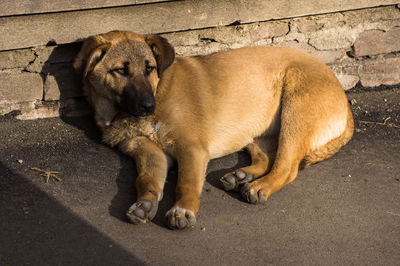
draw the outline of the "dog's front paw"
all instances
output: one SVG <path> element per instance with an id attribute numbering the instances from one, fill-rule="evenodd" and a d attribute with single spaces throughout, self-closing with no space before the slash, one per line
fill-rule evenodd
<path id="1" fill-rule="evenodd" d="M 128 217 L 129 221 L 135 224 L 145 223 L 148 221 L 152 220 L 155 216 L 157 211 L 158 205 L 158 203 L 145 199 L 143 199 L 136 202 L 130 207 L 126 213 L 127 218 Z"/>
<path id="2" fill-rule="evenodd" d="M 253 179 L 253 175 L 249 174 L 244 171 L 240 169 L 239 169 L 234 172 L 230 173 L 229 173 L 222 177 L 220 180 L 223 186 L 223 187 L 226 191 L 230 191 L 233 190 L 238 191 L 240 185 L 245 184 L 252 181 Z"/>
<path id="3" fill-rule="evenodd" d="M 196 218 L 193 212 L 190 210 L 176 206 L 172 208 L 166 213 L 166 215 L 168 219 L 168 226 L 173 229 L 183 229 L 191 227 L 193 227 L 196 222 Z"/>
<path id="4" fill-rule="evenodd" d="M 242 198 L 243 198 L 250 203 L 255 204 L 261 203 L 265 203 L 269 197 L 271 193 L 271 189 L 265 186 L 260 185 L 255 182 L 258 180 L 254 181 L 254 182 L 246 184 L 241 188 L 241 192 Z"/>

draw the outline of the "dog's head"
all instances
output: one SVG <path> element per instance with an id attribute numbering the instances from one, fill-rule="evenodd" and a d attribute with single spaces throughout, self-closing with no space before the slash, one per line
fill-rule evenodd
<path id="1" fill-rule="evenodd" d="M 155 109 L 155 96 L 159 80 L 164 70 L 173 63 L 175 57 L 175 53 L 173 48 L 166 39 L 156 35 L 140 35 L 132 32 L 116 31 L 90 37 L 84 42 L 80 51 L 74 63 L 74 67 L 82 76 L 85 93 L 94 110 L 97 124 L 101 127 L 110 125 L 113 119 L 120 111 L 131 114 L 136 117 L 144 117 L 152 114 Z"/>

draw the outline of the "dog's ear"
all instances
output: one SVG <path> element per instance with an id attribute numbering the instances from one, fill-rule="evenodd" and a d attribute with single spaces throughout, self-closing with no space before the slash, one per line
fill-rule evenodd
<path id="1" fill-rule="evenodd" d="M 146 42 L 150 47 L 152 51 L 157 62 L 157 72 L 159 77 L 160 77 L 163 71 L 172 64 L 175 58 L 175 51 L 174 49 L 168 41 L 164 38 L 157 35 L 149 34 L 151 35 L 145 35 L 144 37 Z"/>
<path id="2" fill-rule="evenodd" d="M 107 42 L 100 36 L 92 36 L 85 40 L 74 62 L 73 66 L 76 71 L 82 75 L 83 80 L 87 75 L 94 67 L 104 56 L 107 50 L 111 47 L 111 43 Z"/>

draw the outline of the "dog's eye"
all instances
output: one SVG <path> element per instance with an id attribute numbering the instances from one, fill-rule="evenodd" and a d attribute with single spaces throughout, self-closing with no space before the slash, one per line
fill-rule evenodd
<path id="1" fill-rule="evenodd" d="M 117 73 L 121 75 L 125 75 L 124 76 L 128 75 L 128 69 L 125 67 L 121 68 L 116 68 L 112 70 L 112 72 Z"/>
<path id="2" fill-rule="evenodd" d="M 148 76 L 155 68 L 154 66 L 146 66 L 146 72 Z"/>

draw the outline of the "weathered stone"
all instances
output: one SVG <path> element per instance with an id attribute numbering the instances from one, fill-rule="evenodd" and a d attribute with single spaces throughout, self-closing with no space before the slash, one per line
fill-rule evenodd
<path id="1" fill-rule="evenodd" d="M 70 64 L 64 64 L 60 65 L 56 64 L 57 65 L 51 65 L 48 70 L 50 72 L 46 75 L 43 89 L 44 87 L 44 100 L 56 100 L 77 97 L 82 96 L 81 85 L 78 76 Z"/>
<path id="2" fill-rule="evenodd" d="M 23 113 L 17 116 L 16 118 L 22 120 L 31 120 L 41 118 L 47 118 L 58 117 L 59 115 L 59 110 L 57 107 L 39 106 L 41 107 L 36 107 L 33 109 Z"/>
<path id="3" fill-rule="evenodd" d="M 381 85 L 394 85 L 400 83 L 400 73 L 399 69 L 400 63 L 400 57 L 396 57 L 392 58 L 380 58 L 376 60 L 366 60 L 362 62 L 360 66 L 359 73 L 360 79 L 362 86 L 367 87 L 375 87 Z"/>
<path id="4" fill-rule="evenodd" d="M 287 22 L 263 22 L 265 23 L 261 23 L 254 25 L 250 28 L 250 25 L 245 25 L 245 30 L 248 30 L 250 33 L 251 42 L 256 42 L 262 40 L 285 35 L 289 32 L 289 26 Z"/>
<path id="5" fill-rule="evenodd" d="M 198 44 L 199 42 L 199 34 L 197 30 L 192 30 L 194 31 L 178 32 L 163 34 L 161 36 L 167 39 L 171 45 L 175 47 L 178 46 L 193 46 Z"/>
<path id="6" fill-rule="evenodd" d="M 0 101 L 0 115 L 5 115 L 15 111 L 22 114 L 28 112 L 29 112 L 35 109 L 35 102 L 37 101 L 23 102 L 16 102 Z"/>
<path id="7" fill-rule="evenodd" d="M 243 43 L 245 45 L 250 43 L 250 32 L 244 29 L 244 27 L 240 25 L 241 26 L 219 27 L 210 29 L 200 30 L 198 31 L 199 37 L 199 41 L 205 41 L 206 43 L 215 42 L 223 44 L 238 43 Z"/>
<path id="8" fill-rule="evenodd" d="M 52 64 L 57 63 L 69 63 L 73 62 L 82 44 L 78 43 L 71 43 L 71 44 L 55 46 L 45 47 L 39 47 L 34 49 L 38 57 L 42 63 Z"/>
<path id="9" fill-rule="evenodd" d="M 58 100 L 60 99 L 60 90 L 58 86 L 57 82 L 54 76 L 50 75 L 46 75 L 44 85 L 44 99 L 45 101 Z"/>
<path id="10" fill-rule="evenodd" d="M 359 81 L 360 79 L 358 76 L 342 74 L 343 73 L 338 73 L 340 74 L 336 74 L 336 76 L 341 84 L 344 90 L 348 90 L 354 88 Z"/>
<path id="11" fill-rule="evenodd" d="M 43 96 L 43 82 L 41 77 L 39 74 L 23 72 L 21 73 L 0 73 L 0 103 L 5 102 L 24 102 L 37 100 L 41 100 Z"/>
<path id="12" fill-rule="evenodd" d="M 0 17 L 0 37 L 0 49 L 4 50 L 45 45 L 49 42 L 64 43 L 69 43 L 88 36 L 115 29 L 125 29 L 140 32 L 148 32 L 157 33 L 179 31 L 200 28 L 207 28 L 226 25 L 236 22 L 247 23 L 292 17 L 297 17 L 332 12 L 365 8 L 382 4 L 382 0 L 354 1 L 344 1 L 340 2 L 327 0 L 287 1 L 283 0 L 269 1 L 225 1 L 204 0 L 200 1 L 171 1 L 167 3 L 155 3 L 151 5 L 139 5 L 110 8 L 49 13 L 20 16 L 6 16 Z M 397 4 L 397 0 L 385 0 L 386 5 Z"/>
<path id="13" fill-rule="evenodd" d="M 290 30 L 286 35 L 280 36 L 273 38 L 273 43 L 277 43 L 292 42 L 302 43 L 307 41 L 307 37 L 306 34 L 296 31 L 298 30 L 293 30 L 291 27 Z"/>
<path id="14" fill-rule="evenodd" d="M 384 58 L 384 54 L 400 51 L 400 10 L 394 6 L 387 6 L 370 9 L 357 10 L 274 21 L 268 21 L 242 24 L 234 26 L 216 26 L 225 24 L 218 22 L 212 27 L 187 31 L 183 31 L 163 34 L 175 48 L 177 55 L 201 55 L 245 46 L 266 45 L 293 47 L 311 54 L 328 64 L 337 76 L 345 90 L 351 89 L 359 82 L 364 86 L 371 87 L 383 84 L 395 84 L 400 83 L 398 67 L 400 63 L 395 53 Z M 47 46 L 0 52 L 0 115 L 15 110 L 27 111 L 26 117 L 48 117 L 56 114 L 73 115 L 81 113 L 79 105 L 86 105 L 74 101 L 82 96 L 80 82 L 71 65 L 80 47 L 80 43 L 54 46 Z M 61 103 L 60 109 L 47 106 L 46 101 Z M 346 53 L 354 44 L 354 54 L 357 58 L 347 57 Z M 210 14 L 203 14 L 199 19 L 206 19 Z M 373 55 L 373 59 L 361 58 L 366 55 Z M 44 84 L 40 78 L 44 76 Z"/>
<path id="15" fill-rule="evenodd" d="M 346 12 L 328 13 L 329 14 L 318 15 L 314 17 L 309 17 L 316 22 L 319 27 L 320 28 L 315 30 L 316 31 L 321 30 L 335 29 L 342 26 L 346 25 L 346 20 L 348 19 L 345 15 L 347 11 Z M 300 21 L 308 19 L 308 17 L 305 17 L 300 19 Z M 314 30 L 311 31 L 307 31 L 310 32 L 314 32 L 314 31 Z"/>
<path id="16" fill-rule="evenodd" d="M 373 8 L 349 11 L 341 13 L 345 16 L 346 25 L 352 27 L 356 27 L 361 24 L 373 24 L 377 23 L 381 24 L 382 23 L 400 19 L 400 13 L 398 9 L 393 4 L 392 6 L 388 6 Z"/>
<path id="17" fill-rule="evenodd" d="M 295 48 L 302 51 L 306 52 L 318 58 L 326 64 L 335 62 L 341 58 L 345 55 L 345 51 L 343 50 L 335 50 L 323 51 L 319 51 L 314 48 L 306 43 L 301 43 L 294 41 L 290 41 L 286 42 L 281 42 L 283 43 L 276 42 L 275 41 L 274 46 L 288 47 Z"/>
<path id="18" fill-rule="evenodd" d="M 290 24 L 294 27 L 297 28 L 298 31 L 302 33 L 314 32 L 321 29 L 324 25 L 323 24 L 319 22 L 320 21 L 314 18 L 316 17 L 309 17 L 305 18 L 296 19 Z"/>
<path id="19" fill-rule="evenodd" d="M 56 64 L 60 64 L 71 63 L 73 62 L 79 50 L 81 43 L 74 43 L 72 44 L 64 45 L 48 47 L 39 47 L 32 49 L 33 51 L 34 57 L 24 68 L 26 71 L 34 73 L 42 73 L 46 74 L 50 72 L 52 65 Z"/>
<path id="20" fill-rule="evenodd" d="M 343 50 L 327 50 L 325 51 L 316 51 L 311 53 L 322 61 L 327 64 L 335 62 L 338 60 L 339 60 L 345 56 L 345 51 Z"/>
<path id="21" fill-rule="evenodd" d="M 209 54 L 230 49 L 230 46 L 216 42 L 212 42 L 208 43 L 204 43 L 196 46 L 181 46 L 175 47 L 175 52 L 176 50 L 177 55 L 182 56 L 206 55 Z"/>
<path id="22" fill-rule="evenodd" d="M 357 39 L 354 44 L 354 56 L 359 57 L 359 56 L 374 55 L 383 54 L 398 51 L 400 51 L 400 27 L 395 27 L 390 30 L 386 32 L 378 30 L 370 30 L 362 33 Z"/>
<path id="23" fill-rule="evenodd" d="M 333 63 L 328 64 L 328 66 L 332 69 L 334 73 L 338 73 L 355 76 L 358 76 L 359 71 L 359 65 L 360 63 L 352 58 L 347 57 L 343 57 L 341 60 Z"/>
<path id="24" fill-rule="evenodd" d="M 35 56 L 35 57 L 24 69 L 25 71 L 33 73 L 40 73 L 43 69 L 43 64 L 37 56 Z"/>
<path id="25" fill-rule="evenodd" d="M 30 49 L 21 49 L 23 50 L 4 51 L 0 52 L 0 70 L 3 69 L 7 69 L 20 68 L 22 69 L 29 65 L 29 63 L 33 61 L 35 58 L 34 52 Z"/>
<path id="26" fill-rule="evenodd" d="M 352 29 L 347 27 L 339 27 L 337 28 L 332 28 L 315 32 L 310 34 L 310 38 L 308 43 L 314 47 L 319 50 L 330 50 L 347 49 L 351 46 L 352 42 L 351 38 Z"/>

